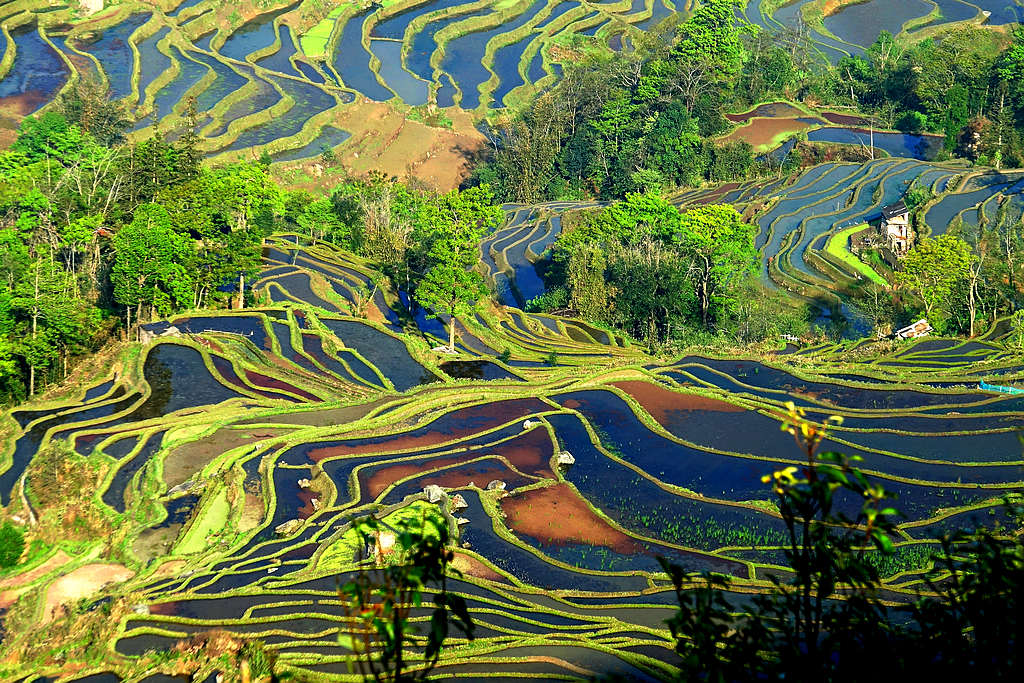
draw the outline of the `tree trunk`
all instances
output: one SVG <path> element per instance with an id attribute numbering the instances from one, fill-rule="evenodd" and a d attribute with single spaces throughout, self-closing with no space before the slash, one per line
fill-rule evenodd
<path id="1" fill-rule="evenodd" d="M 450 319 L 449 328 L 449 347 L 454 354 L 455 350 L 455 331 L 456 319 L 453 314 Z"/>

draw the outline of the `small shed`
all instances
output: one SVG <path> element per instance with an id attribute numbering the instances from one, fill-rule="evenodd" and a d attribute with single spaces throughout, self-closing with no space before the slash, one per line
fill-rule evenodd
<path id="1" fill-rule="evenodd" d="M 894 337 L 901 339 L 914 339 L 926 336 L 933 330 L 926 319 L 922 319 L 895 332 Z"/>
<path id="2" fill-rule="evenodd" d="M 887 241 L 889 248 L 898 256 L 903 256 L 909 251 L 913 238 L 910 226 L 910 212 L 903 200 L 882 208 L 882 221 L 879 228 Z"/>

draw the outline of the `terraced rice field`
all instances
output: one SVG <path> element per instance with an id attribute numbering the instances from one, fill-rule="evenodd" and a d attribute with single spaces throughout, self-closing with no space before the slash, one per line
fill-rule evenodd
<path id="1" fill-rule="evenodd" d="M 262 277 L 255 285 L 266 305 L 258 309 L 183 317 L 146 326 L 155 339 L 65 400 L 27 406 L 4 417 L 16 436 L 0 480 L 2 503 L 24 508 L 23 490 L 33 491 L 33 455 L 58 438 L 102 468 L 95 502 L 127 528 L 115 582 L 90 597 L 91 605 L 108 602 L 114 649 L 97 668 L 123 678 L 168 667 L 159 654 L 184 638 L 214 630 L 263 641 L 286 667 L 345 677 L 347 650 L 337 639 L 347 622 L 334 588 L 353 569 L 352 519 L 369 513 L 391 521 L 437 504 L 460 540 L 456 560 L 464 575 L 448 585 L 467 599 L 478 631 L 474 645 L 455 640 L 439 674 L 568 677 L 615 673 L 640 681 L 669 678 L 675 655 L 664 623 L 675 600 L 655 558 L 732 575 L 738 592 L 758 591 L 776 571 L 782 524 L 760 477 L 799 458 L 779 429 L 786 401 L 795 400 L 814 419 L 844 415 L 826 447 L 859 455 L 864 469 L 896 494 L 903 514 L 897 558 L 882 568 L 887 588 L 896 600 L 919 586 L 939 529 L 990 516 L 1003 492 L 1024 488 L 1024 463 L 1017 434 L 1024 421 L 1020 398 L 979 390 L 979 379 L 1006 384 L 1024 375 L 1019 356 L 1002 343 L 1003 323 L 976 341 L 933 339 L 872 351 L 869 340 L 785 351 L 763 358 L 652 358 L 619 337 L 574 320 L 525 313 L 513 306 L 490 306 L 459 322 L 459 354 L 450 357 L 431 351 L 444 331 L 428 326 L 358 258 L 292 234 L 268 240 Z M 774 186 L 740 186 L 727 191 L 740 203 L 779 198 L 764 220 L 762 245 L 800 275 L 790 245 L 811 244 L 820 227 L 788 210 L 795 201 L 829 210 L 855 184 L 853 204 L 837 215 L 865 215 L 877 207 L 855 196 L 915 178 L 938 184 L 953 171 L 913 161 L 885 160 L 864 166 L 826 165 Z M 484 258 L 492 278 L 506 277 L 509 305 L 534 293 L 534 266 L 559 230 L 561 205 L 509 209 L 509 223 L 488 240 Z M 448 492 L 439 503 L 428 503 L 423 488 L 434 483 Z M 990 178 L 973 178 L 955 185 L 995 187 Z M 195 673 L 201 681 L 216 663 L 204 661 Z M 33 584 L 43 589 L 54 575 L 42 573 Z M 451 507 L 457 493 L 468 507 Z"/>
<path id="2" fill-rule="evenodd" d="M 282 162 L 311 157 L 345 142 L 335 125 L 347 110 L 374 101 L 405 107 L 433 103 L 441 107 L 461 106 L 480 117 L 503 107 L 518 106 L 560 78 L 559 47 L 575 36 L 593 44 L 594 49 L 620 50 L 674 11 L 686 11 L 685 1 L 633 0 L 592 5 L 574 0 L 479 0 L 400 0 L 357 10 L 354 5 L 289 1 L 269 2 L 257 13 L 245 4 L 243 16 L 219 0 L 163 0 L 157 3 L 123 2 L 82 21 L 67 8 L 19 0 L 5 5 L 3 59 L 0 69 L 0 111 L 20 116 L 38 111 L 79 75 L 98 74 L 107 84 L 113 97 L 125 100 L 145 133 L 155 117 L 165 132 L 181 127 L 189 98 L 195 97 L 203 120 L 203 147 L 210 156 L 247 157 L 266 151 Z M 892 31 L 928 12 L 931 2 L 885 3 L 878 1 L 844 9 L 827 20 L 816 44 L 831 58 L 858 51 L 884 27 Z M 748 123 L 756 146 L 768 145 L 780 135 L 818 125 L 798 112 L 784 121 L 782 116 L 760 113 L 775 120 Z M 792 21 L 802 2 L 784 6 L 772 16 L 763 16 L 759 0 L 751 0 L 745 15 L 761 26 L 777 27 Z M 943 0 L 943 21 L 974 19 L 973 6 L 959 0 Z M 1015 20 L 1015 5 L 1009 1 L 984 3 L 992 24 Z M 811 134 L 856 144 L 855 133 L 826 129 Z M 903 8 L 893 15 L 890 4 Z"/>
<path id="3" fill-rule="evenodd" d="M 0 111 L 21 116 L 40 110 L 77 77 L 94 73 L 106 82 L 114 99 L 123 99 L 138 121 L 136 130 L 148 133 L 155 117 L 164 132 L 180 128 L 190 98 L 195 98 L 201 116 L 203 148 L 210 156 L 247 157 L 267 151 L 279 162 L 308 158 L 347 140 L 335 125 L 349 110 L 370 102 L 388 102 L 399 108 L 429 104 L 473 110 L 478 118 L 498 108 L 524 103 L 538 89 L 549 87 L 561 74 L 556 47 L 576 35 L 605 50 L 611 35 L 638 35 L 677 8 L 660 0 L 590 4 L 569 0 L 537 0 L 533 2 L 442 0 L 385 2 L 358 11 L 353 4 L 312 3 L 305 0 L 262 3 L 258 14 L 248 3 L 237 8 L 220 0 L 163 0 L 157 3 L 123 2 L 83 21 L 67 7 L 52 7 L 29 0 L 17 0 L 5 6 L 3 60 L 0 70 Z"/>
<path id="4" fill-rule="evenodd" d="M 956 232 L 985 220 L 986 229 L 1012 229 L 1024 216 L 1024 177 L 1018 172 L 969 171 L 960 166 L 924 162 L 909 158 L 889 157 L 865 163 L 825 163 L 785 177 L 719 185 L 681 192 L 670 199 L 682 209 L 713 203 L 733 204 L 759 227 L 755 243 L 762 255 L 762 279 L 767 284 L 822 307 L 844 306 L 844 291 L 854 284 L 868 280 L 881 284 L 885 280 L 849 252 L 841 253 L 828 245 L 832 237 L 845 232 L 843 252 L 851 227 L 879 222 L 882 208 L 903 198 L 912 186 L 928 187 L 936 195 L 923 209 L 930 235 Z M 499 302 L 511 306 L 522 306 L 543 292 L 544 252 L 560 234 L 562 213 L 596 206 L 588 203 L 556 202 L 529 207 L 509 206 L 507 223 L 482 242 L 480 261 Z M 845 314 L 854 320 L 848 334 L 856 337 L 867 332 L 856 312 L 846 307 Z"/>
<path id="5" fill-rule="evenodd" d="M 824 16 L 810 7 L 815 0 L 793 0 L 779 7 L 777 3 L 764 0 L 749 0 L 739 14 L 755 25 L 770 29 L 793 28 L 802 20 L 811 28 L 813 45 L 823 57 L 834 63 L 849 55 L 862 55 L 884 29 L 894 35 L 930 30 L 938 26 L 955 24 L 961 22 L 975 22 L 998 26 L 1024 21 L 1024 6 L 1014 0 L 902 0 L 895 2 L 888 0 L 867 0 L 856 2 L 832 3 L 835 7 L 831 14 Z"/>

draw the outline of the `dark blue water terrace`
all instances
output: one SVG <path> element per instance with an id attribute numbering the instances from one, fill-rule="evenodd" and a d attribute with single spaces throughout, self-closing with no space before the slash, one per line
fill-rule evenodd
<path id="1" fill-rule="evenodd" d="M 535 29 L 540 29 L 545 27 L 559 18 L 571 10 L 579 7 L 580 5 L 572 1 L 566 1 L 554 7 L 550 12 L 543 20 L 536 24 Z M 644 0 L 634 0 L 634 8 L 638 3 L 641 8 L 644 4 Z"/>
<path id="2" fill-rule="evenodd" d="M 376 10 L 371 8 L 353 16 L 345 23 L 332 64 L 345 85 L 359 92 L 371 100 L 386 101 L 394 97 L 393 93 L 381 84 L 369 66 L 371 55 L 363 43 L 363 32 L 365 20 Z"/>
<path id="3" fill-rule="evenodd" d="M 350 132 L 331 126 L 325 126 L 316 138 L 306 145 L 295 149 L 287 150 L 272 155 L 273 161 L 292 161 L 316 157 L 326 150 L 330 150 L 347 140 L 351 136 Z"/>
<path id="4" fill-rule="evenodd" d="M 452 80 L 448 74 L 441 74 L 439 80 L 440 86 L 436 93 L 436 97 L 437 105 L 442 108 L 454 106 L 457 90 Z"/>
<path id="5" fill-rule="evenodd" d="M 291 64 L 291 58 L 297 53 L 297 49 L 292 37 L 290 28 L 286 25 L 279 26 L 280 47 L 278 51 L 268 56 L 255 61 L 255 64 L 264 68 L 284 74 L 295 75 L 296 71 Z"/>
<path id="6" fill-rule="evenodd" d="M 0 102 L 7 104 L 14 104 L 16 109 L 25 114 L 32 113 L 51 100 L 67 80 L 69 73 L 68 67 L 54 49 L 40 36 L 33 23 L 16 28 L 11 33 L 16 53 L 14 61 L 6 75 L 0 82 Z"/>
<path id="7" fill-rule="evenodd" d="M 502 47 L 495 51 L 492 66 L 493 70 L 499 77 L 499 84 L 493 94 L 493 107 L 498 108 L 505 106 L 504 99 L 514 88 L 526 84 L 519 70 L 521 59 L 527 47 L 537 36 L 531 34 L 513 44 Z"/>
<path id="8" fill-rule="evenodd" d="M 248 83 L 246 78 L 213 56 L 198 52 L 190 54 L 196 60 L 206 65 L 216 76 L 215 80 L 196 97 L 196 106 L 198 111 L 203 112 L 211 110 L 222 100 Z"/>
<path id="9" fill-rule="evenodd" d="M 652 29 L 658 23 L 673 12 L 665 5 L 662 0 L 652 0 L 652 13 L 650 17 L 634 24 L 636 28 L 645 31 Z"/>
<path id="10" fill-rule="evenodd" d="M 130 36 L 151 18 L 151 13 L 132 14 L 124 21 L 112 27 L 105 29 L 96 41 L 86 44 L 75 44 L 78 49 L 94 56 L 101 64 L 108 79 L 111 99 L 120 99 L 132 93 L 132 77 L 134 65 L 134 54 L 129 44 Z"/>
<path id="11" fill-rule="evenodd" d="M 204 0 L 183 0 L 176 8 L 166 14 L 170 17 L 175 17 L 179 15 L 184 10 L 197 5 Z"/>
<path id="12" fill-rule="evenodd" d="M 293 5 L 257 17 L 233 32 L 219 49 L 219 53 L 223 56 L 243 61 L 247 55 L 270 46 L 275 42 L 276 34 L 274 27 L 274 20 L 278 17 L 293 10 L 301 4 L 301 0 Z"/>
<path id="13" fill-rule="evenodd" d="M 918 135 L 894 132 L 871 132 L 867 129 L 832 127 L 826 127 L 808 132 L 808 140 L 815 142 L 827 142 L 860 146 L 865 148 L 872 144 L 893 156 L 927 160 L 934 159 L 943 144 L 943 136 L 931 135 Z"/>
<path id="14" fill-rule="evenodd" d="M 373 39 L 370 42 L 370 50 L 380 61 L 378 72 L 386 84 L 406 103 L 415 106 L 426 104 L 429 97 L 429 83 L 415 76 L 403 68 L 402 61 L 403 43 L 395 40 Z"/>
<path id="15" fill-rule="evenodd" d="M 433 80 L 433 68 L 430 64 L 431 55 L 437 48 L 435 37 L 437 33 L 448 26 L 464 20 L 488 14 L 491 10 L 487 9 L 481 9 L 473 12 L 442 17 L 435 21 L 430 22 L 413 36 L 412 45 L 406 57 L 408 69 L 423 79 Z M 442 104 L 438 95 L 439 106 L 452 106 L 449 104 Z M 454 83 L 454 79 L 449 78 L 450 82 Z M 454 95 L 454 86 L 451 91 Z"/>
<path id="16" fill-rule="evenodd" d="M 153 117 L 160 119 L 170 114 L 175 107 L 183 104 L 186 92 L 200 81 L 208 71 L 206 66 L 185 56 L 186 55 L 176 48 L 174 54 L 181 69 L 178 76 L 159 90 L 153 101 Z M 139 126 L 143 127 L 151 123 L 151 116 L 139 122 Z"/>
<path id="17" fill-rule="evenodd" d="M 121 463 L 108 488 L 103 494 L 102 499 L 108 506 L 121 513 L 126 512 L 125 492 L 135 474 L 148 464 L 153 456 L 160 449 L 164 432 L 154 433 L 139 450 L 126 462 Z"/>
<path id="18" fill-rule="evenodd" d="M 388 38 L 396 40 L 403 40 L 407 29 L 416 18 L 434 12 L 468 3 L 467 0 L 434 0 L 408 10 L 402 11 L 383 20 L 374 25 L 370 35 L 375 38 Z"/>
<path id="19" fill-rule="evenodd" d="M 542 48 L 539 48 L 534 56 L 531 60 L 527 70 L 527 77 L 531 83 L 535 83 L 547 75 L 543 65 L 544 61 Z"/>
<path id="20" fill-rule="evenodd" d="M 336 104 L 334 97 L 317 87 L 301 81 L 276 77 L 267 77 L 293 100 L 292 106 L 285 115 L 245 130 L 228 146 L 222 151 L 232 151 L 261 146 L 275 140 L 292 136 L 300 132 L 308 120 L 316 114 L 331 108 Z"/>
<path id="21" fill-rule="evenodd" d="M 986 22 L 993 25 L 1002 25 L 1010 23 L 1024 23 L 1024 7 L 1016 3 L 1012 0 L 971 0 L 972 4 L 976 5 L 983 11 L 991 12 Z"/>
<path id="22" fill-rule="evenodd" d="M 902 0 L 896 3 L 889 0 L 870 0 L 844 6 L 840 10 L 824 18 L 824 25 L 827 30 L 842 40 L 855 45 L 866 47 L 874 43 L 883 29 L 894 35 L 898 34 L 907 21 L 927 15 L 932 9 L 931 3 L 924 0 Z"/>
<path id="23" fill-rule="evenodd" d="M 312 82 L 318 84 L 325 84 L 325 78 L 310 64 L 304 61 L 298 60 L 295 63 L 297 69 L 300 73 L 302 75 Z"/>
<path id="24" fill-rule="evenodd" d="M 168 35 L 170 28 L 165 26 L 151 36 L 139 42 L 137 46 L 139 53 L 140 72 L 139 77 L 139 96 L 140 104 L 145 105 L 147 100 L 145 94 L 146 90 L 153 81 L 171 67 L 171 61 L 169 57 L 158 49 L 158 43 Z"/>

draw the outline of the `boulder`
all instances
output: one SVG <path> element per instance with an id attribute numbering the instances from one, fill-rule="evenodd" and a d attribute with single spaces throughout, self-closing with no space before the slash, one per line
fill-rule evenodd
<path id="1" fill-rule="evenodd" d="M 311 483 L 310 479 L 305 478 L 298 480 L 298 486 L 303 489 L 307 489 L 311 487 Z"/>
<path id="2" fill-rule="evenodd" d="M 462 517 L 460 517 L 455 520 L 457 524 L 461 526 L 462 525 L 470 523 L 469 519 Z"/>
<path id="3" fill-rule="evenodd" d="M 452 511 L 455 511 L 463 509 L 468 508 L 468 504 L 464 498 L 461 494 L 455 494 L 451 499 L 451 505 Z"/>
<path id="4" fill-rule="evenodd" d="M 506 491 L 506 485 L 504 481 L 498 480 L 493 480 L 487 484 L 486 490 L 491 491 Z"/>
<path id="5" fill-rule="evenodd" d="M 319 498 L 312 498 L 310 501 L 314 511 L 318 511 L 321 507 L 321 502 Z"/>
<path id="6" fill-rule="evenodd" d="M 296 519 L 291 519 L 275 527 L 275 533 L 280 536 L 289 536 L 295 533 L 303 524 L 302 520 Z"/>
<path id="7" fill-rule="evenodd" d="M 445 494 L 442 488 L 436 485 L 429 485 L 422 490 L 427 496 L 428 502 L 433 503 L 438 503 L 444 498 Z"/>
<path id="8" fill-rule="evenodd" d="M 379 531 L 374 533 L 374 542 L 373 553 L 375 558 L 378 563 L 382 563 L 385 557 L 392 554 L 395 550 L 397 539 L 396 533 L 385 531 Z"/>
<path id="9" fill-rule="evenodd" d="M 528 430 L 535 426 L 535 425 L 540 423 L 535 423 L 528 419 L 523 422 L 522 427 L 524 430 Z"/>
<path id="10" fill-rule="evenodd" d="M 568 451 L 560 451 L 557 457 L 557 464 L 560 466 L 570 466 L 575 464 L 575 459 L 573 455 Z"/>
<path id="11" fill-rule="evenodd" d="M 190 479 L 174 487 L 168 491 L 167 496 L 172 497 L 180 493 L 183 493 L 191 489 L 194 484 L 194 481 Z"/>

